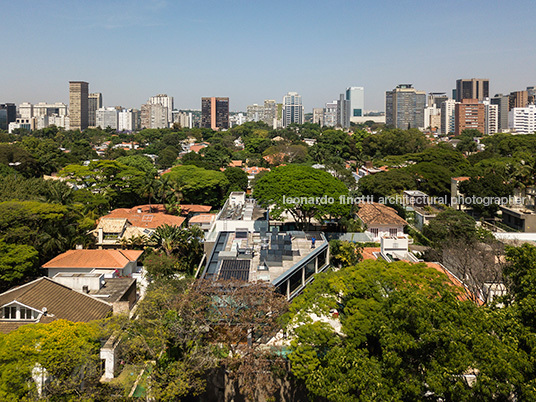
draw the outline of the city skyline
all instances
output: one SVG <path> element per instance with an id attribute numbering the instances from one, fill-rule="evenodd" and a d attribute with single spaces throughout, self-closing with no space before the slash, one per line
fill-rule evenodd
<path id="1" fill-rule="evenodd" d="M 484 77 L 490 79 L 490 95 L 522 90 L 536 81 L 531 67 L 536 60 L 529 41 L 521 39 L 534 37 L 536 29 L 529 19 L 536 5 L 529 1 L 517 2 L 514 8 L 509 3 L 469 2 L 450 2 L 446 4 L 384 2 L 374 5 L 360 2 L 327 4 L 319 2 L 268 3 L 236 2 L 202 2 L 186 3 L 159 1 L 74 3 L 63 1 L 45 3 L 23 2 L 3 4 L 4 21 L 0 30 L 9 39 L 5 44 L 4 72 L 0 75 L 1 103 L 69 102 L 69 93 L 65 82 L 81 80 L 90 83 L 90 92 L 102 92 L 105 106 L 139 107 L 155 94 L 166 93 L 174 97 L 176 109 L 200 109 L 202 96 L 229 96 L 231 111 L 245 111 L 248 105 L 267 99 L 276 99 L 279 103 L 287 92 L 298 92 L 302 97 L 306 112 L 324 105 L 350 86 L 365 87 L 365 110 L 385 110 L 384 92 L 401 83 L 409 83 L 426 92 L 451 92 L 459 78 Z"/>

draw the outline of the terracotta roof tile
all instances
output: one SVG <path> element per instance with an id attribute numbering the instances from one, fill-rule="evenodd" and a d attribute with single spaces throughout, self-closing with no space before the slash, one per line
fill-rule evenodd
<path id="1" fill-rule="evenodd" d="M 144 251 L 138 250 L 70 250 L 61 254 L 43 265 L 43 268 L 101 268 L 120 269 L 125 267 L 129 262 L 137 260 Z"/>
<path id="2" fill-rule="evenodd" d="M 192 217 L 189 221 L 190 224 L 195 223 L 209 223 L 213 222 L 216 216 L 215 214 L 199 214 L 199 215 Z"/>

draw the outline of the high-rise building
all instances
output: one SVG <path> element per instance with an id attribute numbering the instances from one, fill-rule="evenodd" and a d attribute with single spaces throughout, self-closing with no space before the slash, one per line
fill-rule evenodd
<path id="1" fill-rule="evenodd" d="M 117 130 L 121 132 L 131 132 L 136 131 L 140 128 L 138 123 L 140 116 L 139 110 L 135 109 L 123 109 L 118 112 L 118 126 Z"/>
<path id="2" fill-rule="evenodd" d="M 276 128 L 277 126 L 277 104 L 275 100 L 265 100 L 264 103 L 264 112 L 262 120 L 263 121 L 270 126 Z"/>
<path id="3" fill-rule="evenodd" d="M 484 134 L 489 135 L 494 134 L 498 132 L 499 120 L 498 105 L 492 104 L 489 98 L 482 102 L 485 106 L 485 123 Z"/>
<path id="4" fill-rule="evenodd" d="M 458 79 L 456 82 L 456 101 L 460 102 L 464 99 L 476 99 L 482 102 L 484 99 L 489 97 L 489 79 L 481 79 L 473 78 L 471 79 Z"/>
<path id="5" fill-rule="evenodd" d="M 438 109 L 436 105 L 432 104 L 431 106 L 427 106 L 424 110 L 424 128 L 436 129 L 440 130 L 441 124 L 441 109 Z"/>
<path id="6" fill-rule="evenodd" d="M 449 99 L 445 92 L 431 92 L 428 94 L 427 105 L 428 107 L 435 106 L 437 109 L 441 110 L 442 103 Z"/>
<path id="7" fill-rule="evenodd" d="M 168 114 L 168 123 L 172 125 L 173 119 L 172 114 L 174 107 L 174 98 L 169 96 L 166 94 L 159 94 L 157 95 L 149 98 L 148 102 L 146 103 L 151 104 L 159 104 L 168 109 L 167 116 Z"/>
<path id="8" fill-rule="evenodd" d="M 288 92 L 283 98 L 283 127 L 287 127 L 289 125 L 293 123 L 299 124 L 303 124 L 304 120 L 304 110 L 302 104 L 302 98 L 298 93 L 294 92 Z"/>
<path id="9" fill-rule="evenodd" d="M 531 103 L 536 103 L 536 86 L 528 86 L 527 88 L 528 98 L 528 102 Z"/>
<path id="10" fill-rule="evenodd" d="M 96 127 L 100 127 L 101 129 L 105 129 L 110 128 L 118 131 L 119 123 L 119 110 L 114 107 L 108 107 L 106 108 L 101 108 L 96 111 Z"/>
<path id="11" fill-rule="evenodd" d="M 88 105 L 89 83 L 82 81 L 69 81 L 69 113 L 71 130 L 85 130 L 88 126 Z"/>
<path id="12" fill-rule="evenodd" d="M 251 121 L 256 122 L 263 120 L 264 116 L 264 106 L 262 105 L 255 104 L 247 106 L 247 121 Z"/>
<path id="13" fill-rule="evenodd" d="M 448 99 L 442 103 L 441 108 L 441 133 L 446 135 L 447 134 L 455 132 L 455 107 L 456 103 L 454 99 Z"/>
<path id="14" fill-rule="evenodd" d="M 337 124 L 337 111 L 338 103 L 335 99 L 333 102 L 327 103 L 326 102 L 325 107 L 323 111 L 323 125 L 327 127 L 335 127 Z"/>
<path id="15" fill-rule="evenodd" d="M 528 101 L 528 91 L 514 91 L 516 92 L 511 92 L 509 96 L 509 110 L 511 110 L 515 108 L 523 108 L 527 106 L 529 102 Z"/>
<path id="16" fill-rule="evenodd" d="M 344 128 L 350 128 L 350 112 L 351 102 L 346 99 L 346 94 L 341 94 L 337 103 L 337 126 Z"/>
<path id="17" fill-rule="evenodd" d="M 413 88 L 412 84 L 399 84 L 394 90 L 386 92 L 386 124 L 400 129 L 419 128 L 424 128 L 424 111 L 426 103 L 426 93 L 423 91 L 418 91 Z"/>
<path id="18" fill-rule="evenodd" d="M 35 116 L 34 115 L 34 108 L 33 104 L 26 102 L 22 102 L 24 103 L 19 104 L 18 111 L 19 114 L 21 119 L 30 119 Z"/>
<path id="19" fill-rule="evenodd" d="M 202 105 L 201 128 L 210 128 L 214 130 L 228 129 L 230 127 L 229 122 L 229 97 L 202 97 Z"/>
<path id="20" fill-rule="evenodd" d="M 17 116 L 16 105 L 13 103 L 7 103 L 3 104 L 0 104 L 0 130 L 8 130 L 9 124 L 16 121 L 16 114 Z"/>
<path id="21" fill-rule="evenodd" d="M 53 104 L 49 104 L 44 102 L 40 102 L 40 103 L 33 105 L 33 117 L 46 116 L 51 116 L 55 115 L 60 116 L 67 116 L 68 112 L 68 108 L 66 104 L 59 102 Z"/>
<path id="22" fill-rule="evenodd" d="M 502 132 L 508 129 L 508 123 L 509 101 L 509 95 L 497 94 L 492 98 L 490 100 L 490 104 L 497 105 L 498 121 L 498 132 Z"/>
<path id="23" fill-rule="evenodd" d="M 358 122 L 360 117 L 364 116 L 364 87 L 350 87 L 346 89 L 346 100 L 350 102 L 350 121 Z"/>
<path id="24" fill-rule="evenodd" d="M 486 106 L 478 101 L 477 99 L 463 99 L 462 102 L 456 103 L 455 114 L 455 135 L 459 135 L 466 129 L 475 129 L 479 131 L 483 134 L 486 132 L 486 120 L 485 116 Z"/>
<path id="25" fill-rule="evenodd" d="M 167 128 L 169 125 L 168 108 L 160 104 L 156 104 L 148 103 L 141 106 L 141 128 L 148 128 L 152 129 Z"/>
<path id="26" fill-rule="evenodd" d="M 509 128 L 519 134 L 532 134 L 536 133 L 536 105 L 532 104 L 528 106 L 523 108 L 516 108 L 512 109 L 509 113 Z"/>
<path id="27" fill-rule="evenodd" d="M 192 128 L 193 126 L 193 119 L 192 112 L 180 111 L 174 111 L 173 114 L 173 123 L 177 123 L 182 128 Z"/>
<path id="28" fill-rule="evenodd" d="M 102 97 L 102 93 L 90 93 L 88 96 L 88 127 L 97 127 L 96 120 L 96 111 L 103 107 Z"/>
<path id="29" fill-rule="evenodd" d="M 321 127 L 324 125 L 323 122 L 324 109 L 322 108 L 313 108 L 313 124 L 317 124 Z"/>

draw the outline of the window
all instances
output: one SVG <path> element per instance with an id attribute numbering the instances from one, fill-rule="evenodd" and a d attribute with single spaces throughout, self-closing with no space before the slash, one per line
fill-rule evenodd
<path id="1" fill-rule="evenodd" d="M 399 231 L 395 228 L 390 228 L 389 231 L 389 235 L 392 236 L 397 236 L 398 232 Z"/>
<path id="2" fill-rule="evenodd" d="M 376 238 L 377 236 L 378 238 L 379 230 L 378 228 L 371 228 L 370 231 L 373 236 L 374 237 Z"/>
<path id="3" fill-rule="evenodd" d="M 20 319 L 33 319 L 33 311 L 30 309 L 25 308 L 21 308 L 20 311 Z"/>
<path id="4" fill-rule="evenodd" d="M 6 319 L 16 319 L 16 307 L 4 307 L 3 310 L 3 318 Z"/>

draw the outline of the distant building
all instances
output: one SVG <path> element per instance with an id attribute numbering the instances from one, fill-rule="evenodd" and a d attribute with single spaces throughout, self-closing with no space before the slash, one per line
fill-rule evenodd
<path id="1" fill-rule="evenodd" d="M 69 108 L 70 124 L 71 130 L 85 130 L 88 126 L 88 97 L 89 83 L 82 81 L 69 81 Z"/>
<path id="2" fill-rule="evenodd" d="M 441 126 L 441 109 L 438 109 L 434 103 L 424 109 L 424 127 L 427 128 L 436 129 L 440 130 Z"/>
<path id="3" fill-rule="evenodd" d="M 436 108 L 440 110 L 442 106 L 443 103 L 449 99 L 445 92 L 431 92 L 428 94 L 427 105 L 428 107 L 435 106 Z"/>
<path id="4" fill-rule="evenodd" d="M 118 112 L 118 125 L 117 130 L 121 132 L 131 132 L 139 130 L 140 111 L 136 109 L 123 109 Z"/>
<path id="5" fill-rule="evenodd" d="M 358 118 L 364 116 L 364 87 L 350 87 L 346 89 L 346 94 L 345 99 L 350 102 L 349 109 L 350 109 L 349 118 L 351 122 L 358 122 Z"/>
<path id="6" fill-rule="evenodd" d="M 102 93 L 90 93 L 88 96 L 88 127 L 97 127 L 96 120 L 96 111 L 103 107 L 102 97 Z"/>
<path id="7" fill-rule="evenodd" d="M 303 124 L 304 120 L 304 110 L 302 104 L 302 98 L 298 93 L 294 92 L 289 92 L 283 98 L 283 119 L 282 123 L 283 127 L 287 127 L 289 125 L 293 123 L 299 124 Z"/>
<path id="8" fill-rule="evenodd" d="M 229 97 L 203 97 L 201 101 L 202 105 L 201 128 L 210 128 L 214 130 L 228 129 L 230 127 L 229 118 Z"/>
<path id="9" fill-rule="evenodd" d="M 494 104 L 491 104 L 491 100 L 487 99 L 482 102 L 485 106 L 485 130 L 484 135 L 490 135 L 499 132 L 499 128 L 498 105 Z"/>
<path id="10" fill-rule="evenodd" d="M 344 128 L 350 128 L 350 111 L 351 101 L 347 100 L 345 94 L 341 94 L 337 103 L 337 126 Z"/>
<path id="11" fill-rule="evenodd" d="M 529 86 L 527 87 L 528 101 L 530 103 L 536 103 L 536 87 L 534 86 Z"/>
<path id="12" fill-rule="evenodd" d="M 275 100 L 265 100 L 264 103 L 264 111 L 262 121 L 263 121 L 267 124 L 272 127 L 277 128 L 277 104 Z"/>
<path id="13" fill-rule="evenodd" d="M 247 121 L 250 121 L 255 122 L 262 121 L 264 118 L 264 105 L 252 104 L 254 105 L 251 105 L 247 106 Z"/>
<path id="14" fill-rule="evenodd" d="M 0 104 L 0 130 L 8 130 L 9 124 L 16 121 L 16 116 L 17 114 L 16 109 L 16 105 L 12 103 L 8 103 L 4 104 Z"/>
<path id="15" fill-rule="evenodd" d="M 418 91 L 413 88 L 412 84 L 399 84 L 394 90 L 386 92 L 386 124 L 400 129 L 419 128 L 425 128 L 424 115 L 424 111 L 426 103 L 426 93 L 423 91 Z"/>
<path id="16" fill-rule="evenodd" d="M 35 116 L 34 115 L 34 108 L 32 104 L 27 102 L 23 102 L 22 104 L 19 104 L 18 111 L 20 118 L 25 119 L 30 119 Z"/>
<path id="17" fill-rule="evenodd" d="M 66 104 L 59 102 L 52 104 L 41 102 L 34 105 L 33 108 L 33 117 L 46 116 L 51 116 L 55 115 L 60 116 L 68 116 L 68 109 Z"/>
<path id="18" fill-rule="evenodd" d="M 497 94 L 492 98 L 490 100 L 490 104 L 497 105 L 498 121 L 498 132 L 502 132 L 508 129 L 508 123 L 509 101 L 509 95 Z"/>
<path id="19" fill-rule="evenodd" d="M 536 133 L 536 105 L 532 104 L 528 106 L 523 108 L 516 108 L 512 109 L 509 113 L 509 127 L 514 131 L 519 134 L 532 134 Z"/>
<path id="20" fill-rule="evenodd" d="M 108 107 L 106 108 L 101 108 L 96 111 L 96 127 L 100 127 L 102 129 L 110 128 L 118 131 L 119 123 L 119 110 L 113 107 Z"/>
<path id="21" fill-rule="evenodd" d="M 529 102 L 528 101 L 528 92 L 526 91 L 514 91 L 516 92 L 511 92 L 509 96 L 509 111 L 510 111 L 515 108 L 523 108 L 527 106 Z"/>
<path id="22" fill-rule="evenodd" d="M 321 127 L 324 125 L 323 122 L 324 109 L 322 108 L 313 108 L 313 124 L 317 124 L 321 126 Z"/>
<path id="23" fill-rule="evenodd" d="M 172 113 L 174 108 L 174 98 L 165 94 L 159 94 L 157 95 L 149 98 L 148 102 L 146 103 L 156 105 L 161 105 L 165 108 L 167 108 L 168 124 L 169 125 L 171 125 L 173 121 Z"/>
<path id="24" fill-rule="evenodd" d="M 326 103 L 323 112 L 323 125 L 327 127 L 335 127 L 337 124 L 337 110 L 338 104 L 336 100 L 332 101 L 334 102 Z"/>
<path id="25" fill-rule="evenodd" d="M 481 79 L 473 78 L 471 79 L 458 79 L 456 82 L 456 101 L 460 102 L 464 99 L 476 99 L 481 101 L 489 97 L 489 79 Z"/>
<path id="26" fill-rule="evenodd" d="M 368 229 L 364 232 L 369 234 L 373 237 L 373 241 L 378 242 L 382 236 L 389 236 L 393 237 L 404 236 L 404 227 L 408 225 L 407 221 L 400 217 L 394 209 L 385 205 L 377 203 L 370 203 L 361 205 L 357 215 L 366 227 Z"/>
<path id="27" fill-rule="evenodd" d="M 486 132 L 486 120 L 485 116 L 486 112 L 486 105 L 480 103 L 475 99 L 463 99 L 462 102 L 456 104 L 455 115 L 455 135 L 459 135 L 466 129 L 475 129 L 479 131 L 483 134 Z"/>
<path id="28" fill-rule="evenodd" d="M 192 112 L 177 111 L 173 111 L 173 123 L 177 123 L 179 124 L 181 128 L 192 128 L 193 126 L 193 121 Z"/>
<path id="29" fill-rule="evenodd" d="M 160 104 L 154 104 L 148 103 L 141 106 L 141 128 L 148 128 L 152 129 L 167 128 L 169 125 L 168 108 Z"/>

